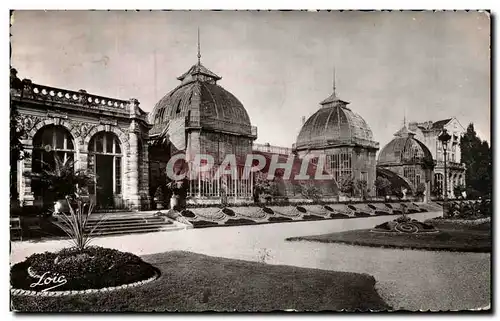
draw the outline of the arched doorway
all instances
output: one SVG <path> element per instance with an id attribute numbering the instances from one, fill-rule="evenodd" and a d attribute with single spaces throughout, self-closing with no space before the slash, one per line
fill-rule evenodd
<path id="1" fill-rule="evenodd" d="M 94 172 L 96 177 L 95 186 L 91 189 L 90 193 L 95 195 L 96 199 L 96 205 L 100 208 L 114 208 L 120 205 L 116 200 L 122 193 L 122 151 L 119 140 L 115 134 L 111 132 L 97 132 L 92 138 L 89 143 L 88 168 Z"/>
<path id="2" fill-rule="evenodd" d="M 54 125 L 43 126 L 34 136 L 33 141 L 32 170 L 33 174 L 54 173 L 49 175 L 56 175 L 56 172 L 61 170 L 60 166 L 66 169 L 74 170 L 75 148 L 73 138 L 68 130 L 62 126 Z M 45 206 L 52 204 L 55 200 L 65 196 L 53 194 L 61 194 L 57 191 L 47 189 L 45 185 L 38 178 L 35 174 L 32 183 L 32 190 L 36 201 L 41 202 Z"/>

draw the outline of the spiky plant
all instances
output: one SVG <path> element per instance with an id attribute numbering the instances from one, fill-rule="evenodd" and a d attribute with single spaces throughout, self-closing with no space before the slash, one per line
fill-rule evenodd
<path id="1" fill-rule="evenodd" d="M 35 175 L 39 176 L 42 183 L 46 189 L 54 193 L 57 199 L 62 199 L 69 195 L 73 195 L 77 192 L 77 188 L 86 187 L 94 183 L 95 175 L 88 170 L 82 169 L 75 170 L 75 161 L 67 159 L 63 160 L 56 154 L 54 153 L 54 166 L 49 166 L 40 173 Z"/>
<path id="2" fill-rule="evenodd" d="M 69 215 L 59 215 L 58 220 L 54 221 L 54 224 L 67 234 L 76 248 L 81 252 L 86 248 L 95 236 L 95 230 L 107 219 L 104 215 L 99 218 L 91 229 L 88 229 L 89 218 L 93 211 L 94 205 L 92 201 L 88 203 L 84 202 L 81 197 L 77 197 L 72 203 L 71 197 L 66 197 L 67 203 L 68 201 Z"/>

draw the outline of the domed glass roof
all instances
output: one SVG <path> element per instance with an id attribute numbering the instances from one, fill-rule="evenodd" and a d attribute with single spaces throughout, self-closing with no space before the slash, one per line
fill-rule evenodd
<path id="1" fill-rule="evenodd" d="M 433 163 L 432 154 L 425 145 L 414 137 L 415 134 L 407 129 L 406 125 L 396 133 L 394 139 L 384 146 L 379 155 L 377 165 L 387 166 L 394 165 L 419 164 L 424 164 L 429 165 Z"/>
<path id="2" fill-rule="evenodd" d="M 350 103 L 337 98 L 335 91 L 332 95 L 320 103 L 322 107 L 310 117 L 304 124 L 297 138 L 295 146 L 295 150 L 314 149 L 318 149 L 344 145 L 356 145 L 371 148 L 378 149 L 378 143 L 373 141 L 373 135 L 371 130 L 368 125 L 362 117 L 346 106 Z"/>
<path id="3" fill-rule="evenodd" d="M 149 116 L 149 121 L 154 125 L 149 135 L 154 136 L 162 133 L 170 121 L 181 118 L 186 118 L 186 127 L 195 127 L 202 128 L 229 133 L 243 135 L 252 135 L 252 128 L 248 114 L 240 101 L 232 94 L 216 83 L 221 78 L 198 62 L 194 65 L 185 73 L 178 78 L 182 83 L 169 93 L 160 99 Z"/>

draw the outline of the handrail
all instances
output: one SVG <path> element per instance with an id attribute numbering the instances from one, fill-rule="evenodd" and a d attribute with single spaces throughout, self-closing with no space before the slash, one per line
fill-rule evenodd
<path id="1" fill-rule="evenodd" d="M 24 85 L 22 90 L 18 89 L 11 89 L 11 95 L 15 97 L 26 98 L 45 101 L 49 100 L 51 101 L 88 107 L 106 107 L 111 108 L 124 109 L 131 103 L 130 101 L 106 97 L 87 93 L 85 90 L 75 91 L 53 87 L 32 83 L 28 80 L 23 80 Z"/>
<path id="2" fill-rule="evenodd" d="M 262 144 L 254 143 L 252 149 L 255 151 L 265 152 L 270 153 L 277 154 L 288 155 L 292 154 L 292 148 L 276 146 L 271 145 L 267 144 Z"/>

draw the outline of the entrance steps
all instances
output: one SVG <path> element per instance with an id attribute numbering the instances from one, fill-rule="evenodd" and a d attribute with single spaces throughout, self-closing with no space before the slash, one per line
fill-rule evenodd
<path id="1" fill-rule="evenodd" d="M 186 228 L 165 217 L 154 216 L 154 213 L 149 212 L 121 212 L 123 213 L 92 214 L 89 219 L 86 230 L 90 231 L 95 228 L 94 235 L 99 236 L 106 236 L 137 233 L 147 233 L 171 230 L 178 230 Z M 101 223 L 101 217 L 104 217 L 102 221 Z"/>

